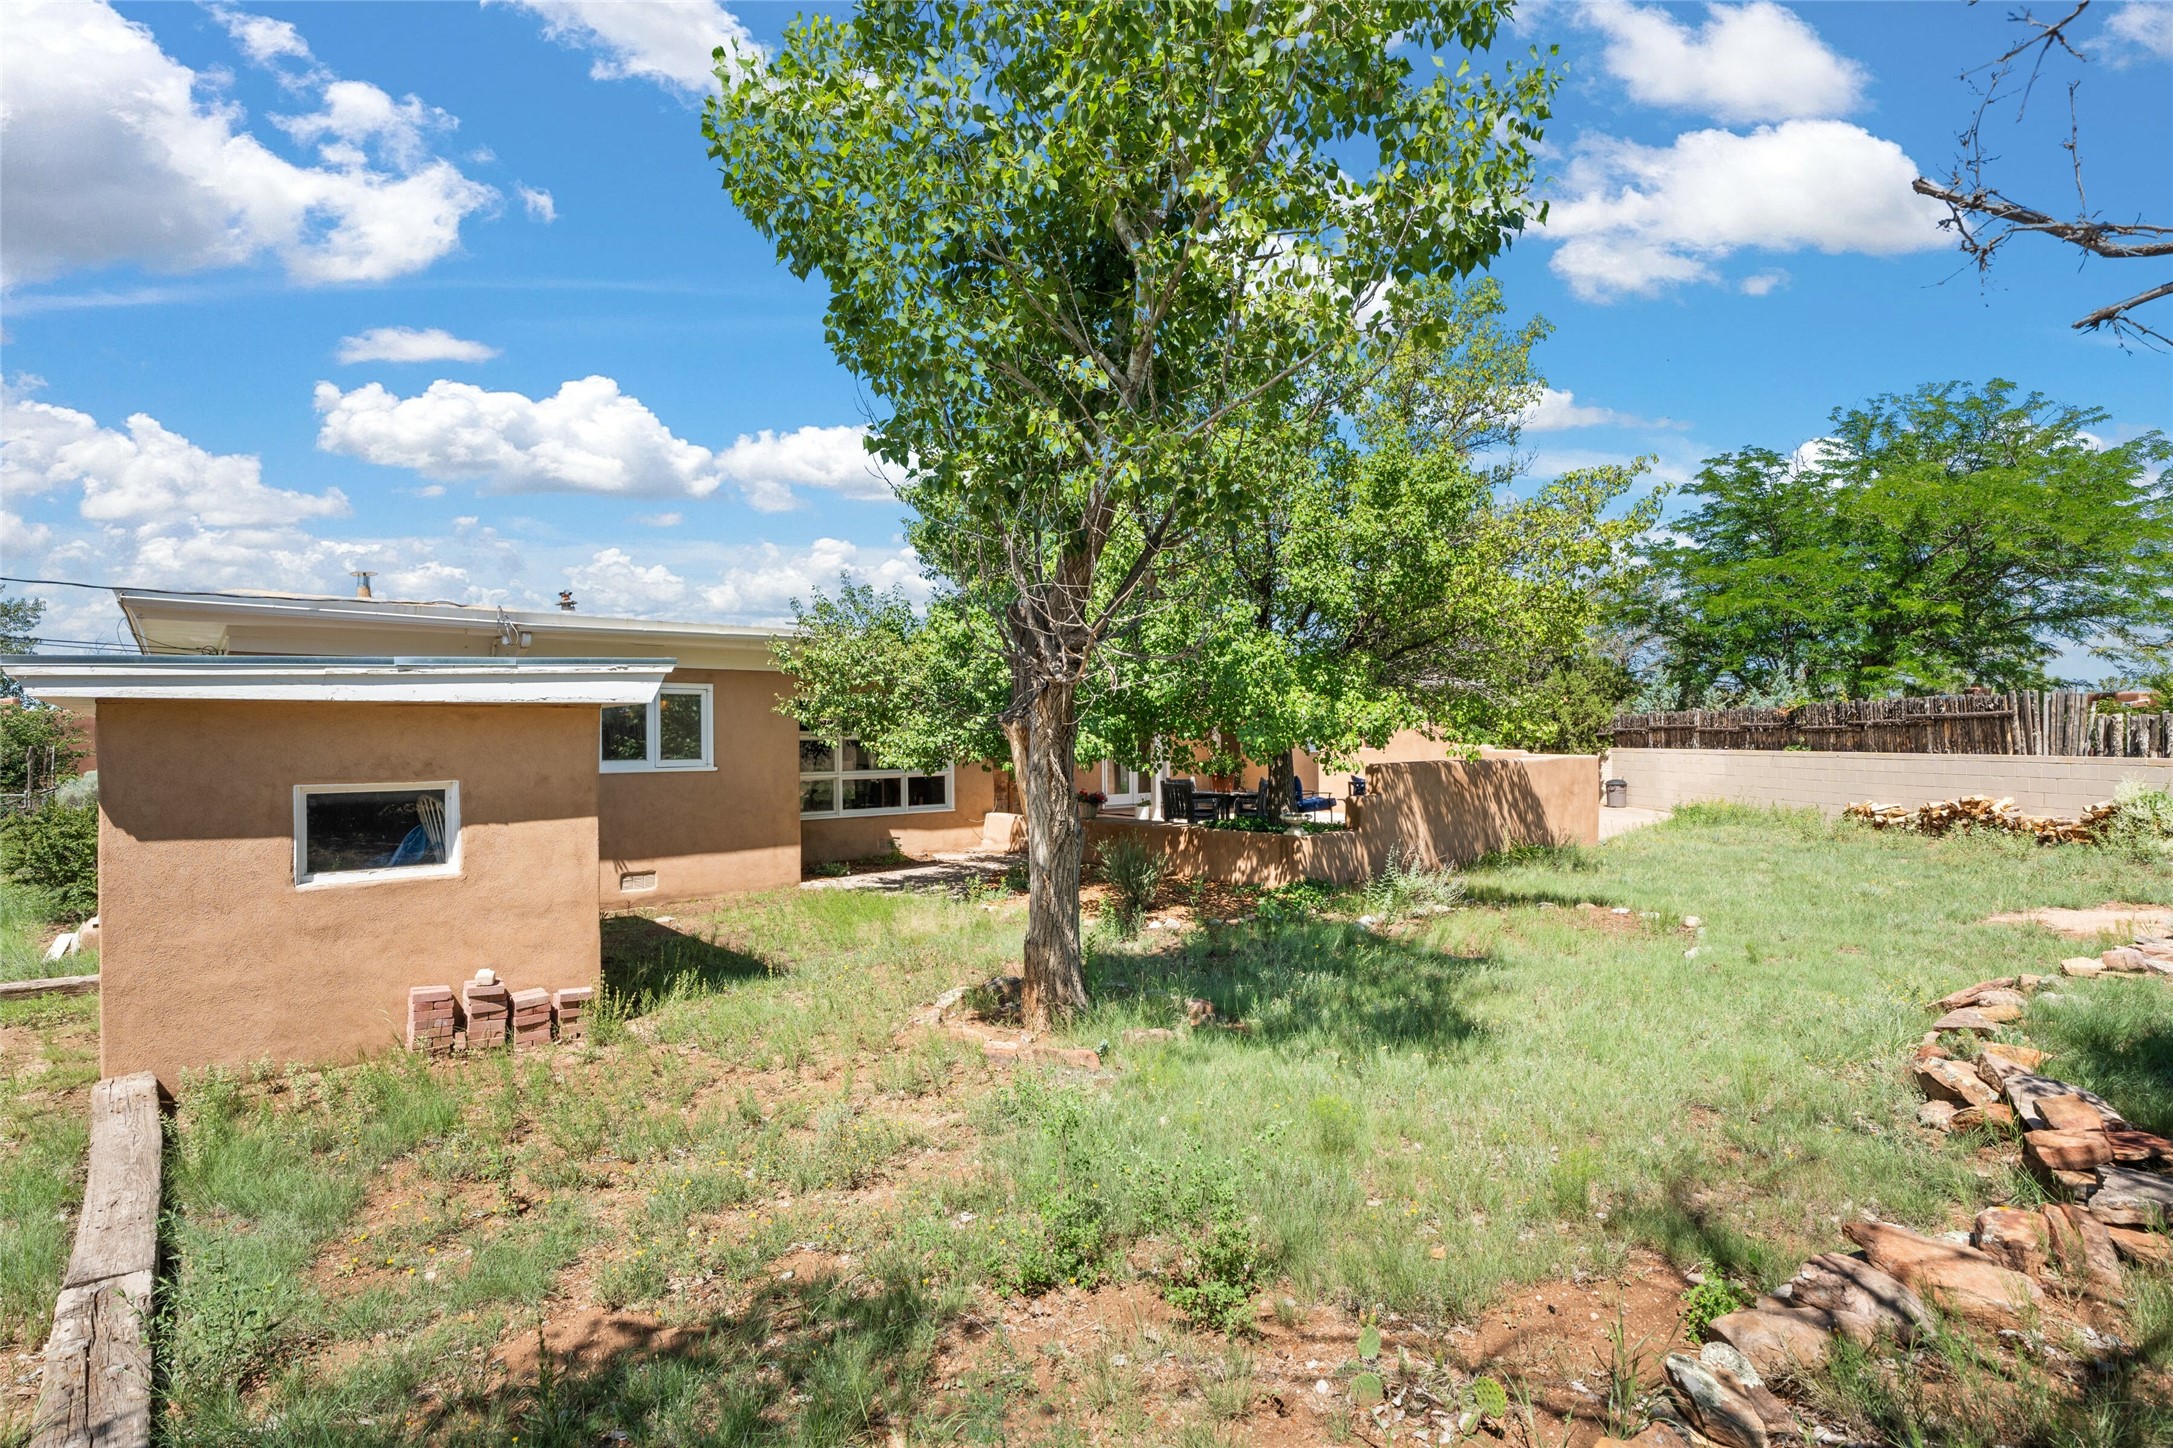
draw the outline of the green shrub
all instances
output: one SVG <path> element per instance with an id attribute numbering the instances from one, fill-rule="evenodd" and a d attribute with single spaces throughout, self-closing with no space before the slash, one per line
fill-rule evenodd
<path id="1" fill-rule="evenodd" d="M 1137 933 L 1141 919 L 1153 906 L 1154 899 L 1167 867 L 1166 857 L 1139 841 L 1128 836 L 1117 839 L 1102 849 L 1100 857 L 1100 873 L 1114 893 L 1113 915 L 1120 934 L 1128 938 Z"/>
<path id="2" fill-rule="evenodd" d="M 51 784 L 56 776 L 69 775 L 81 753 L 63 710 L 18 702 L 0 707 L 0 793 L 21 793 L 32 781 L 41 788 Z"/>
<path id="3" fill-rule="evenodd" d="M 1363 890 L 1364 912 L 1387 922 L 1403 919 L 1432 908 L 1451 908 L 1462 901 L 1465 887 L 1452 871 L 1430 868 L 1398 847 L 1392 847 L 1383 868 Z"/>
<path id="4" fill-rule="evenodd" d="M 1750 1298 L 1707 1262 L 1703 1267 L 1703 1279 L 1686 1290 L 1683 1295 L 1682 1325 L 1685 1336 L 1696 1343 L 1704 1341 L 1712 1322 L 1747 1305 Z"/>
<path id="5" fill-rule="evenodd" d="M 1197 1325 L 1235 1335 L 1252 1327 L 1251 1299 L 1265 1272 L 1264 1256 L 1250 1220 L 1240 1208 L 1235 1184 L 1218 1178 L 1204 1183 L 1200 1190 L 1206 1209 L 1204 1223 L 1187 1235 L 1182 1256 L 1163 1291 L 1166 1301 Z"/>
<path id="6" fill-rule="evenodd" d="M 0 872 L 13 882 L 41 893 L 56 920 L 81 920 L 97 912 L 97 862 L 98 810 L 95 804 L 72 806 L 51 802 L 40 808 L 8 819 L 0 828 Z"/>
<path id="7" fill-rule="evenodd" d="M 2101 838 L 2104 845 L 2147 864 L 2173 853 L 2173 792 L 2150 786 L 2141 780 L 2127 779 L 2117 787 L 2114 798 L 2117 812 L 2105 825 Z"/>

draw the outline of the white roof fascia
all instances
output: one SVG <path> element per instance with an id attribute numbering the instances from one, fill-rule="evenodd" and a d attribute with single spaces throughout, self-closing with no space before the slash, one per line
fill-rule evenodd
<path id="1" fill-rule="evenodd" d="M 653 701 L 675 662 L 669 659 L 616 660 L 450 659 L 330 659 L 219 657 L 180 655 L 86 658 L 31 655 L 0 659 L 0 668 L 40 701 L 72 706 L 118 699 L 494 704 L 631 705 Z"/>
<path id="2" fill-rule="evenodd" d="M 792 635 L 792 629 L 619 618 L 555 610 L 517 611 L 447 603 L 215 593 L 185 593 L 117 588 L 112 591 L 140 648 L 149 651 L 183 641 L 158 624 L 179 619 L 221 625 L 216 631 L 190 630 L 184 648 L 225 647 L 226 625 L 255 620 L 286 620 L 306 625 L 451 630 L 470 637 L 496 636 L 506 629 L 593 647 L 608 639 L 623 639 L 637 647 L 669 639 L 679 657 L 712 649 L 739 658 L 739 667 L 774 668 L 768 656 L 771 641 Z"/>

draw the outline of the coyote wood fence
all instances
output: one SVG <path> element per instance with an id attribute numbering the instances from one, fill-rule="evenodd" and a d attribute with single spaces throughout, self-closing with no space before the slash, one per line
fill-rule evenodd
<path id="1" fill-rule="evenodd" d="M 148 1334 L 156 1259 L 161 1172 L 161 1129 L 156 1078 L 148 1072 L 99 1081 L 92 1092 L 88 1178 L 72 1255 L 57 1299 L 30 1448 L 146 1448 L 151 1431 L 151 1358 Z"/>
<path id="2" fill-rule="evenodd" d="M 2130 714 L 2097 711 L 2089 694 L 2067 691 L 2020 691 L 2005 695 L 1958 695 L 1806 704 L 1786 709 L 1694 710 L 1617 716 L 1611 731 L 1616 748 L 1763 750 L 1798 749 L 1846 752 L 1972 754 L 2160 759 L 2173 757 L 2173 712 Z"/>

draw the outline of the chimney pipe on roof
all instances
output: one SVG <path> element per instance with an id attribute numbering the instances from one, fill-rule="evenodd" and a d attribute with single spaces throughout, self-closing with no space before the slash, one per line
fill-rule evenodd
<path id="1" fill-rule="evenodd" d="M 350 575 L 358 580 L 355 593 L 355 597 L 359 599 L 369 599 L 373 597 L 371 582 L 374 572 L 366 570 L 351 570 Z"/>
<path id="2" fill-rule="evenodd" d="M 562 611 L 571 612 L 576 611 L 576 603 L 572 591 L 559 591 L 557 607 Z"/>

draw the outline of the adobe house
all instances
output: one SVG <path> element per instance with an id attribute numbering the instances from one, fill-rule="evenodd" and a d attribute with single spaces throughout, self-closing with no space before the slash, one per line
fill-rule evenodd
<path id="1" fill-rule="evenodd" d="M 540 660 L 559 658 L 667 658 L 672 665 L 656 700 L 604 709 L 593 749 L 599 835 L 597 899 L 608 908 L 788 886 L 801 880 L 804 865 L 881 855 L 894 845 L 912 855 L 979 847 L 984 817 L 994 808 L 998 776 L 987 764 L 961 763 L 934 775 L 882 768 L 853 740 L 809 736 L 776 707 L 790 687 L 770 655 L 781 630 L 602 617 L 565 610 L 526 611 L 386 599 L 115 589 L 115 598 L 144 654 L 435 656 Z"/>
<path id="2" fill-rule="evenodd" d="M 96 719 L 100 753 L 101 1075 L 153 1070 L 170 1090 L 184 1068 L 219 1062 L 350 1060 L 401 1041 L 410 986 L 456 983 L 485 967 L 520 989 L 595 986 L 599 973 L 600 782 L 595 749 L 605 715 L 653 708 L 673 667 L 670 659 L 113 656 L 0 659 L 34 697 Z"/>

